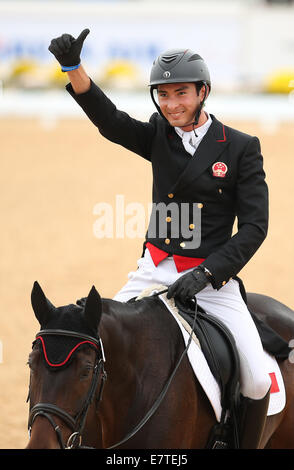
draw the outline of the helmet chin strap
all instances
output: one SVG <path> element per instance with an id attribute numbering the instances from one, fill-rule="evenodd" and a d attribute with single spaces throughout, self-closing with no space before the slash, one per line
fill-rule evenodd
<path id="1" fill-rule="evenodd" d="M 196 126 L 192 129 L 196 138 L 197 137 L 198 137 L 195 131 L 195 128 L 198 124 L 201 112 L 203 107 L 204 101 L 204 99 L 200 104 L 198 108 L 195 116 L 195 120 L 193 122 L 189 123 L 184 126 L 181 126 L 182 129 L 185 129 L 183 128 L 193 125 L 191 126 Z"/>
<path id="2" fill-rule="evenodd" d="M 193 125 L 193 126 L 197 126 L 199 121 L 200 116 L 206 97 L 207 91 L 207 87 L 206 83 L 204 83 L 205 89 L 204 99 L 203 99 L 198 108 L 195 115 L 195 119 L 193 122 L 189 123 L 184 126 L 181 126 L 181 128 L 186 127 Z M 168 122 L 168 121 L 163 114 L 159 106 L 154 97 L 154 94 L 155 86 L 152 86 L 150 89 L 151 98 L 157 110 L 162 117 Z M 197 135 L 195 131 L 195 128 L 193 128 L 194 135 L 197 137 Z"/>

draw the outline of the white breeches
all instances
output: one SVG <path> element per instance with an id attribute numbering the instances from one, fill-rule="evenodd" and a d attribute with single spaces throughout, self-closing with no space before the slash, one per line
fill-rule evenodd
<path id="1" fill-rule="evenodd" d="M 260 338 L 253 320 L 241 295 L 238 282 L 232 279 L 219 290 L 214 289 L 210 284 L 197 294 L 197 303 L 209 314 L 221 320 L 228 328 L 231 332 L 235 340 L 240 359 L 241 379 L 241 391 L 244 396 L 257 400 L 263 398 L 270 388 L 271 381 L 266 369 L 264 361 L 264 353 Z M 125 302 L 134 297 L 136 297 L 145 289 L 155 284 L 159 284 L 168 286 L 175 282 L 180 276 L 192 270 L 188 270 L 178 274 L 173 258 L 169 257 L 165 259 L 156 267 L 153 262 L 148 249 L 146 249 L 144 257 L 138 260 L 138 269 L 134 272 L 130 272 L 128 276 L 129 280 L 123 288 L 115 295 L 114 300 Z"/>

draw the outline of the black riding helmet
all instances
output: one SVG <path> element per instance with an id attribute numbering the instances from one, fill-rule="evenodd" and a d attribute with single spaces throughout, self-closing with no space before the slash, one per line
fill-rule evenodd
<path id="1" fill-rule="evenodd" d="M 154 62 L 151 70 L 149 86 L 152 100 L 160 114 L 164 117 L 161 112 L 160 108 L 154 97 L 154 91 L 159 84 L 180 83 L 202 83 L 205 87 L 205 97 L 207 93 L 207 89 L 211 90 L 211 84 L 209 71 L 206 64 L 201 56 L 188 49 L 172 49 L 161 54 Z M 194 124 L 197 125 L 202 107 L 203 107 L 206 98 L 204 98 L 196 114 Z"/>

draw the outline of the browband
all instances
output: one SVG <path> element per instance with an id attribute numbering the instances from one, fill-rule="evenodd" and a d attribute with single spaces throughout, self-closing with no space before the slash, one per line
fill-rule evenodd
<path id="1" fill-rule="evenodd" d="M 94 343 L 97 347 L 101 346 L 101 340 L 85 334 L 76 332 L 74 331 L 59 329 L 48 329 L 44 330 L 40 330 L 36 335 L 36 338 L 40 336 L 47 335 L 58 335 L 74 337 Z"/>

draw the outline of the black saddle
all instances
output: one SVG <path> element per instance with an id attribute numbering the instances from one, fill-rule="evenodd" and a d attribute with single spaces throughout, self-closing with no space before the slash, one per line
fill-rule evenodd
<path id="1" fill-rule="evenodd" d="M 199 341 L 203 353 L 211 370 L 211 371 L 220 387 L 221 395 L 222 415 L 220 423 L 213 428 L 212 434 L 207 445 L 208 448 L 215 448 L 228 447 L 233 448 L 238 447 L 238 433 L 237 416 L 240 399 L 240 370 L 239 357 L 234 338 L 226 326 L 219 320 L 212 316 L 207 314 L 200 306 L 196 307 L 196 303 L 193 298 L 184 305 L 175 299 L 176 305 L 180 314 L 191 327 L 194 325 L 194 331 Z M 197 308 L 196 320 L 195 315 L 195 308 Z"/>
<path id="2" fill-rule="evenodd" d="M 197 306 L 197 313 L 196 320 L 194 324 L 194 331 L 199 341 L 202 351 L 215 378 L 221 389 L 221 403 L 224 408 L 228 407 L 228 403 L 235 389 L 239 382 L 240 367 L 239 364 L 239 358 L 234 339 L 231 333 L 223 323 L 214 317 L 208 314 L 199 306 Z M 192 329 L 195 312 L 194 300 L 192 302 L 184 305 L 176 301 L 176 305 L 180 314 Z"/>

